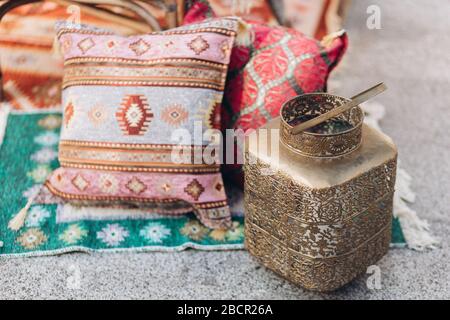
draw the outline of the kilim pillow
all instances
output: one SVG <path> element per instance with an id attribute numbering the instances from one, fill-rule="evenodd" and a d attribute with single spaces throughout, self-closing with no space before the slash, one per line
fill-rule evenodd
<path id="1" fill-rule="evenodd" d="M 209 142 L 201 138 L 206 129 L 220 128 L 220 108 L 231 50 L 238 28 L 239 20 L 232 18 L 221 18 L 158 33 L 124 37 L 102 30 L 63 23 L 58 26 L 58 37 L 64 57 L 63 102 L 64 114 L 59 153 L 60 168 L 53 173 L 45 184 L 51 193 L 65 200 L 79 204 L 126 205 L 155 208 L 166 214 L 177 214 L 193 210 L 204 225 L 213 228 L 224 228 L 229 226 L 231 221 L 219 164 L 208 162 L 201 156 Z M 172 134 L 175 129 L 184 129 L 183 134 L 194 136 L 201 123 L 200 140 L 189 139 L 181 144 L 174 141 Z M 174 162 L 173 155 L 183 153 L 188 155 L 189 161 L 182 163 Z"/>

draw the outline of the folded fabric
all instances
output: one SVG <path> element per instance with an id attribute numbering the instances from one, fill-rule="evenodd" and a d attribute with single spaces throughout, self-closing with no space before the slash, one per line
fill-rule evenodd
<path id="1" fill-rule="evenodd" d="M 327 36 L 322 43 L 308 37 L 298 31 L 283 27 L 272 27 L 265 24 L 253 21 L 246 21 L 252 38 L 250 43 L 233 46 L 222 109 L 222 130 L 233 128 L 246 130 L 258 128 L 270 120 L 279 116 L 280 109 L 284 102 L 297 95 L 306 93 L 326 91 L 326 85 L 329 74 L 341 59 L 347 47 L 347 37 L 344 31 Z M 197 23 L 207 16 L 214 16 L 214 11 L 201 1 L 197 1 L 186 14 L 185 24 Z M 225 170 L 229 171 L 226 175 L 231 177 L 241 186 L 243 179 L 240 165 L 226 165 Z"/>
<path id="2" fill-rule="evenodd" d="M 59 109 L 61 105 L 61 85 L 63 70 L 61 57 L 55 53 L 53 46 L 55 35 L 54 25 L 56 21 L 71 18 L 67 8 L 50 1 L 42 1 L 37 3 L 20 6 L 7 13 L 2 19 L 0 26 L 0 48 L 1 52 L 0 61 L 4 93 L 4 98 L 15 110 L 28 111 L 40 109 Z M 84 23 L 110 29 L 121 34 L 131 34 L 135 32 L 132 28 L 118 24 L 112 25 L 109 20 L 99 18 L 83 12 L 82 18 Z"/>
<path id="3" fill-rule="evenodd" d="M 211 228 L 225 228 L 230 226 L 230 215 L 219 165 L 206 160 L 204 154 L 211 144 L 203 135 L 209 129 L 220 128 L 220 108 L 231 49 L 238 29 L 239 21 L 234 18 L 221 18 L 157 33 L 135 36 L 122 37 L 106 31 L 78 25 L 63 23 L 58 26 L 58 37 L 65 60 L 62 98 L 64 111 L 59 154 L 60 168 L 53 173 L 45 185 L 52 194 L 66 201 L 80 205 L 114 205 L 159 208 L 162 213 L 167 214 L 194 211 L 201 222 Z M 196 130 L 200 130 L 200 140 L 196 139 Z"/>

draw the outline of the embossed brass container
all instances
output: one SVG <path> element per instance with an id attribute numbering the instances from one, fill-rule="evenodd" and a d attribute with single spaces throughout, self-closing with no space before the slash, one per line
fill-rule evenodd
<path id="1" fill-rule="evenodd" d="M 298 285 L 317 291 L 332 291 L 348 283 L 385 255 L 390 245 L 393 198 L 397 160 L 397 149 L 389 137 L 363 123 L 363 113 L 358 106 L 329 122 L 293 136 L 289 130 L 300 121 L 305 121 L 343 103 L 347 99 L 327 94 L 307 94 L 288 101 L 281 110 L 281 117 L 274 120 L 247 137 L 245 155 L 245 223 L 246 246 L 249 252 L 265 266 Z"/>

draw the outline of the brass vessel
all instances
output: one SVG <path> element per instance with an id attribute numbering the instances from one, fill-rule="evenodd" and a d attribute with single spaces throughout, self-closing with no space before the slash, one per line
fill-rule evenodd
<path id="1" fill-rule="evenodd" d="M 309 289 L 319 291 L 330 291 L 345 285 L 383 257 L 388 250 L 391 236 L 392 210 L 397 161 L 397 149 L 389 137 L 363 123 L 363 110 L 358 106 L 327 122 L 296 135 L 290 134 L 290 129 L 299 122 L 305 121 L 340 105 L 349 99 L 327 94 L 307 94 L 292 99 L 283 106 L 280 116 L 247 137 L 245 151 L 245 225 L 246 247 L 262 264 L 294 283 Z"/>

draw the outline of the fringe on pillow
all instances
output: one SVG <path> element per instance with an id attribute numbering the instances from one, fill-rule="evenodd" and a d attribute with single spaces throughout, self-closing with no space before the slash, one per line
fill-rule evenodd
<path id="1" fill-rule="evenodd" d="M 321 41 L 321 45 L 325 47 L 329 47 L 333 42 L 336 38 L 341 37 L 342 35 L 346 33 L 345 29 L 341 29 L 341 30 L 331 33 L 323 37 Z"/>
<path id="2" fill-rule="evenodd" d="M 237 46 L 247 46 L 247 47 L 251 45 L 253 41 L 253 33 L 250 25 L 243 20 L 244 19 L 239 19 L 237 34 L 235 42 Z"/>
<path id="3" fill-rule="evenodd" d="M 398 166 L 396 180 L 396 190 L 394 194 L 394 216 L 399 219 L 404 237 L 408 247 L 414 250 L 421 251 L 438 247 L 439 242 L 431 233 L 428 222 L 419 218 L 417 212 L 410 208 L 409 204 L 414 203 L 416 195 L 411 188 L 412 177 L 401 167 L 400 161 L 398 161 Z M 379 125 L 379 121 L 385 116 L 385 107 L 379 103 L 375 102 L 369 102 L 362 105 L 362 107 L 366 113 L 365 122 L 378 130 L 382 131 Z"/>

